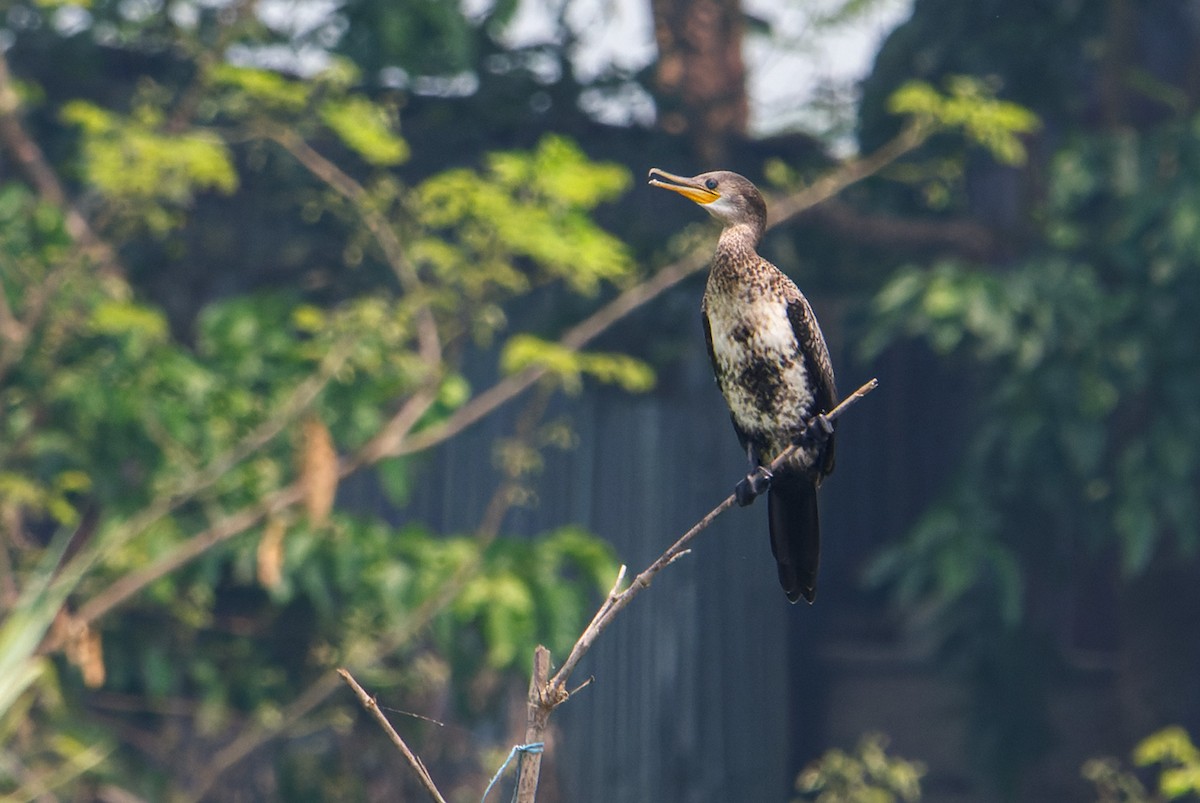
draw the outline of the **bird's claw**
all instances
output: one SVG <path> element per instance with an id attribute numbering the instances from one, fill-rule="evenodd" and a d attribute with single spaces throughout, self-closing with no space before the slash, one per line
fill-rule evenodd
<path id="1" fill-rule="evenodd" d="M 735 488 L 735 498 L 738 505 L 744 507 L 752 503 L 755 499 L 769 488 L 773 475 L 764 467 L 760 466 L 738 482 Z"/>
<path id="2" fill-rule="evenodd" d="M 796 441 L 797 445 L 822 445 L 834 434 L 833 422 L 824 414 L 816 414 L 809 422 Z"/>

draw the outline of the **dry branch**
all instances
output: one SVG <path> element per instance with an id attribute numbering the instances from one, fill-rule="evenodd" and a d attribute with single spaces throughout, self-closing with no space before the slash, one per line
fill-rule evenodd
<path id="1" fill-rule="evenodd" d="M 628 567 L 621 565 L 611 590 L 573 646 L 566 660 L 554 676 L 550 677 L 550 652 L 544 645 L 537 645 L 527 700 L 527 716 L 524 745 L 543 744 L 551 713 L 574 693 L 590 684 L 590 678 L 573 690 L 567 690 L 567 682 L 578 663 L 619 612 L 625 608 L 637 594 L 649 586 L 657 573 L 688 552 L 688 545 L 722 513 L 735 504 L 735 496 L 731 494 L 677 540 L 622 590 Z M 375 703 L 343 668 L 337 673 L 354 688 L 363 704 L 379 722 L 433 795 L 438 793 L 423 764 L 402 741 Z M 534 803 L 540 771 L 542 750 L 521 750 L 516 795 L 517 803 Z M 859 400 L 878 386 L 877 379 L 871 379 L 835 406 L 825 417 L 833 422 Z M 775 471 L 790 458 L 798 447 L 792 444 L 769 463 L 770 471 Z"/>
<path id="2" fill-rule="evenodd" d="M 615 617 L 643 590 L 649 587 L 657 573 L 686 553 L 689 543 L 722 513 L 735 504 L 735 496 L 731 494 L 669 547 L 631 582 L 624 590 L 619 590 L 627 568 L 621 565 L 616 581 L 607 597 L 573 646 L 567 658 L 551 679 L 545 681 L 541 663 L 548 665 L 550 658 L 549 650 L 540 645 L 536 649 L 528 701 L 527 743 L 543 740 L 549 717 L 555 708 L 570 697 L 567 682 L 578 663 Z M 534 803 L 541 754 L 527 754 L 522 757 L 522 783 L 518 790 L 518 803 Z M 858 401 L 878 386 L 877 379 L 870 379 L 825 415 L 832 422 Z M 769 468 L 773 473 L 789 460 L 798 447 L 792 444 L 771 461 Z M 526 784 L 527 773 L 533 780 Z"/>
<path id="3" fill-rule="evenodd" d="M 354 691 L 361 704 L 384 729 L 395 746 L 399 749 L 415 772 L 432 800 L 436 803 L 446 803 L 424 764 L 411 750 L 395 730 L 387 718 L 380 709 L 375 698 L 368 694 L 346 669 L 340 667 L 336 672 Z"/>
<path id="4" fill-rule="evenodd" d="M 524 741 L 525 745 L 544 743 L 549 716 L 561 700 L 548 700 L 546 694 L 552 692 L 548 682 L 551 656 L 549 650 L 539 644 L 535 651 L 527 704 L 527 721 Z M 518 803 L 533 803 L 539 779 L 542 750 L 522 752 L 520 757 L 518 786 L 516 794 Z"/>

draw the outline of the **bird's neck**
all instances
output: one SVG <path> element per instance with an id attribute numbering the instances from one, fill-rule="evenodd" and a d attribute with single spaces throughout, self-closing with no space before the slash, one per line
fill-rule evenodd
<path id="1" fill-rule="evenodd" d="M 761 229 L 749 223 L 740 223 L 727 226 L 721 233 L 717 246 L 717 257 L 736 263 L 743 263 L 747 258 L 757 255 L 756 248 L 761 236 Z"/>

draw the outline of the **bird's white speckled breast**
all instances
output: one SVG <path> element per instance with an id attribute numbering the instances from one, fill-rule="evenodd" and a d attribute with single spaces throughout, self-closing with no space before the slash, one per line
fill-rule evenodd
<path id="1" fill-rule="evenodd" d="M 713 353 L 722 391 L 739 428 L 768 444 L 769 457 L 783 448 L 798 432 L 801 425 L 813 412 L 814 394 L 788 313 L 786 300 L 746 291 L 733 294 L 718 291 L 709 294 L 706 301 L 706 311 L 712 338 Z"/>

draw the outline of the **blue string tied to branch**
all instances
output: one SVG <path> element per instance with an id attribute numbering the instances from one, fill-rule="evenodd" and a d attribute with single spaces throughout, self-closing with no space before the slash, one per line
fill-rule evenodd
<path id="1" fill-rule="evenodd" d="M 489 783 L 481 799 L 481 803 L 485 803 L 490 792 L 514 758 L 518 753 L 539 754 L 544 751 L 544 742 L 534 742 L 523 745 L 515 745 L 510 751 L 506 759 Z M 512 800 L 515 801 L 520 777 L 520 770 L 519 765 Z"/>

